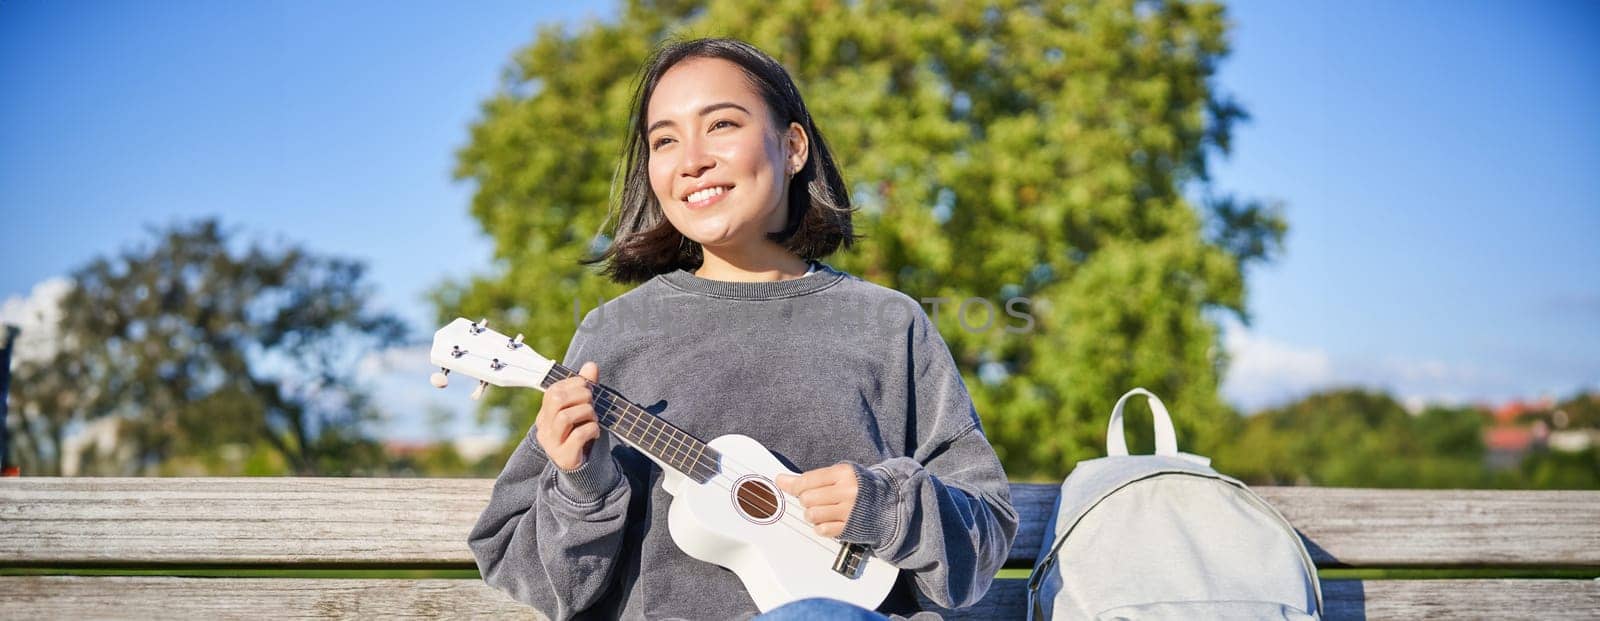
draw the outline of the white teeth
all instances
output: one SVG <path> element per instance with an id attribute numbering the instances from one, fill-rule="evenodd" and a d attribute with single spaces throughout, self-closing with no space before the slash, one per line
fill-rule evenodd
<path id="1" fill-rule="evenodd" d="M 705 189 L 695 192 L 688 196 L 688 202 L 698 202 L 721 194 L 725 192 L 727 188 L 719 186 Z"/>

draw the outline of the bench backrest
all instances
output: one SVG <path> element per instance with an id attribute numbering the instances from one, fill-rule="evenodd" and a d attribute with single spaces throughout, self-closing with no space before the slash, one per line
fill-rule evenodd
<path id="1" fill-rule="evenodd" d="M 25 478 L 0 480 L 0 568 L 355 568 L 408 569 L 475 568 L 465 537 L 488 499 L 493 480 L 302 478 Z M 1600 568 L 1600 492 L 1424 490 L 1264 487 L 1255 489 L 1298 527 L 1320 568 Z M 147 577 L 14 577 L 0 578 L 0 599 L 64 606 L 76 613 L 111 592 L 144 594 L 122 600 L 120 611 L 148 597 L 154 612 L 170 614 L 189 591 L 200 600 L 262 597 L 264 609 L 282 611 L 299 595 L 311 611 L 409 614 L 431 610 L 443 616 L 528 612 L 475 580 L 338 580 L 250 578 L 221 581 Z M 1014 484 L 1011 492 L 1022 521 L 1008 566 L 1030 568 L 1056 497 L 1055 485 Z M 1376 592 L 1387 605 L 1425 605 L 1438 589 L 1416 580 L 1411 586 L 1360 581 L 1325 581 L 1329 607 L 1357 605 L 1370 614 Z M 1521 581 L 1517 588 L 1540 588 L 1572 610 L 1600 612 L 1600 584 L 1590 580 Z M 1000 580 L 980 606 L 947 616 L 1010 617 L 1020 614 L 1025 596 L 1022 580 Z M 1497 580 L 1454 580 L 1450 590 L 1468 606 L 1506 590 Z"/>

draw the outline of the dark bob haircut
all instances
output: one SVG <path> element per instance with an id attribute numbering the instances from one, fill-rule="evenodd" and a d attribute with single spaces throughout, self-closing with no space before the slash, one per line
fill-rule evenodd
<path id="1" fill-rule="evenodd" d="M 622 165 L 616 173 L 620 179 L 620 198 L 612 206 L 615 225 L 610 246 L 600 255 L 582 260 L 584 264 L 604 263 L 602 272 L 617 283 L 638 283 L 662 273 L 699 267 L 704 259 L 700 245 L 681 235 L 666 218 L 651 188 L 648 169 L 647 105 L 660 79 L 672 67 L 688 59 L 715 58 L 730 61 L 741 68 L 765 102 L 774 125 L 781 130 L 797 122 L 808 135 L 808 157 L 801 170 L 792 177 L 787 192 L 787 224 L 782 231 L 768 233 L 769 238 L 806 260 L 821 258 L 853 243 L 852 212 L 844 181 L 823 138 L 788 73 L 776 60 L 748 43 L 730 39 L 698 39 L 667 44 L 657 50 L 643 68 L 632 101 L 628 134 Z"/>

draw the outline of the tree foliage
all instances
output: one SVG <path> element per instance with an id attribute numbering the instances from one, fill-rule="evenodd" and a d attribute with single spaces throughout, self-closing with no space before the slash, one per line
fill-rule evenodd
<path id="1" fill-rule="evenodd" d="M 1215 66 L 1228 52 L 1225 11 L 1215 2 L 1070 0 L 971 2 L 781 0 L 773 2 L 628 2 L 618 19 L 569 31 L 548 27 L 518 53 L 458 155 L 457 177 L 476 182 L 471 212 L 494 241 L 495 270 L 436 291 L 441 320 L 459 314 L 502 317 L 541 351 L 559 357 L 575 327 L 574 305 L 586 310 L 624 291 L 576 263 L 609 242 L 603 228 L 636 72 L 656 44 L 671 37 L 730 36 L 749 41 L 778 58 L 793 74 L 849 182 L 864 243 L 831 264 L 917 298 L 986 299 L 1000 311 L 988 330 L 965 329 L 957 304 L 946 305 L 936 318 L 1007 469 L 1016 478 L 1060 478 L 1076 461 L 1103 453 L 1105 420 L 1116 397 L 1133 386 L 1149 387 L 1173 404 L 1187 449 L 1208 450 L 1229 434 L 1235 416 L 1217 397 L 1222 355 L 1213 312 L 1245 314 L 1244 265 L 1275 255 L 1286 227 L 1276 207 L 1215 191 L 1207 163 L 1230 148 L 1232 126 L 1245 112 L 1213 86 Z M 533 394 L 502 394 L 493 400 L 519 439 L 537 408 Z M 1035 318 L 1030 332 L 1009 333 L 1003 304 L 1016 296 L 1032 300 L 1019 308 Z M 974 304 L 964 325 L 980 327 L 988 313 Z M 1135 445 L 1150 443 L 1146 425 L 1131 424 Z"/>
<path id="2" fill-rule="evenodd" d="M 1312 394 L 1294 403 L 1255 414 L 1242 424 L 1242 431 L 1215 456 L 1218 469 L 1256 484 L 1415 488 L 1482 487 L 1490 482 L 1483 463 L 1482 431 L 1487 414 L 1476 408 L 1430 408 L 1415 416 L 1386 394 L 1358 389 L 1340 389 Z"/>
<path id="3" fill-rule="evenodd" d="M 1257 413 L 1242 423 L 1242 431 L 1215 455 L 1218 469 L 1253 484 L 1287 484 L 1350 487 L 1417 488 L 1592 489 L 1600 487 L 1600 453 L 1593 447 L 1569 452 L 1534 443 L 1506 467 L 1494 467 L 1487 458 L 1483 437 L 1493 418 L 1484 408 L 1431 406 L 1411 415 L 1388 394 L 1352 388 L 1314 393 L 1291 404 Z M 1563 406 L 1574 409 L 1596 402 L 1593 395 L 1579 394 Z M 1546 424 L 1552 413 L 1539 411 L 1533 420 Z M 1579 424 L 1578 429 L 1595 430 L 1599 425 Z"/>
<path id="4" fill-rule="evenodd" d="M 216 221 L 202 220 L 156 231 L 154 243 L 90 262 L 73 273 L 71 290 L 63 299 L 58 344 L 52 357 L 17 365 L 11 388 L 19 463 L 31 474 L 58 474 L 63 460 L 86 458 L 90 471 L 107 474 L 156 474 L 170 460 L 181 458 L 212 464 L 220 447 L 267 448 L 293 473 L 304 474 L 343 473 L 383 463 L 378 445 L 363 435 L 362 425 L 376 414 L 352 375 L 360 355 L 401 339 L 405 327 L 397 317 L 369 309 L 362 263 L 317 255 L 292 245 L 276 248 L 253 244 L 240 250 Z M 63 440 L 70 432 L 109 418 L 116 419 L 116 454 L 71 456 Z"/>

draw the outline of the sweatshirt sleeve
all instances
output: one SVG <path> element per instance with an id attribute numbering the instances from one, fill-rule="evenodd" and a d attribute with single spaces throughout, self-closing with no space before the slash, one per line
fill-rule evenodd
<path id="1" fill-rule="evenodd" d="M 917 428 L 930 430 L 910 456 L 893 458 L 870 466 L 855 465 L 860 491 L 840 539 L 868 546 L 878 556 L 910 573 L 922 594 L 940 606 L 953 608 L 971 605 L 980 600 L 1007 558 L 1019 522 L 1009 497 L 1009 484 L 996 455 L 987 440 L 962 379 L 947 347 L 927 317 L 919 312 L 911 323 L 910 395 Z"/>
<path id="2" fill-rule="evenodd" d="M 612 437 L 606 432 L 594 443 L 584 464 L 572 471 L 565 471 L 549 460 L 530 429 L 496 480 L 488 503 L 469 535 L 468 541 L 481 575 L 489 585 L 557 620 L 572 618 L 598 603 L 613 583 L 617 559 L 623 543 L 631 489 L 612 453 Z M 578 334 L 568 349 L 566 367 L 583 358 L 583 335 Z"/>

